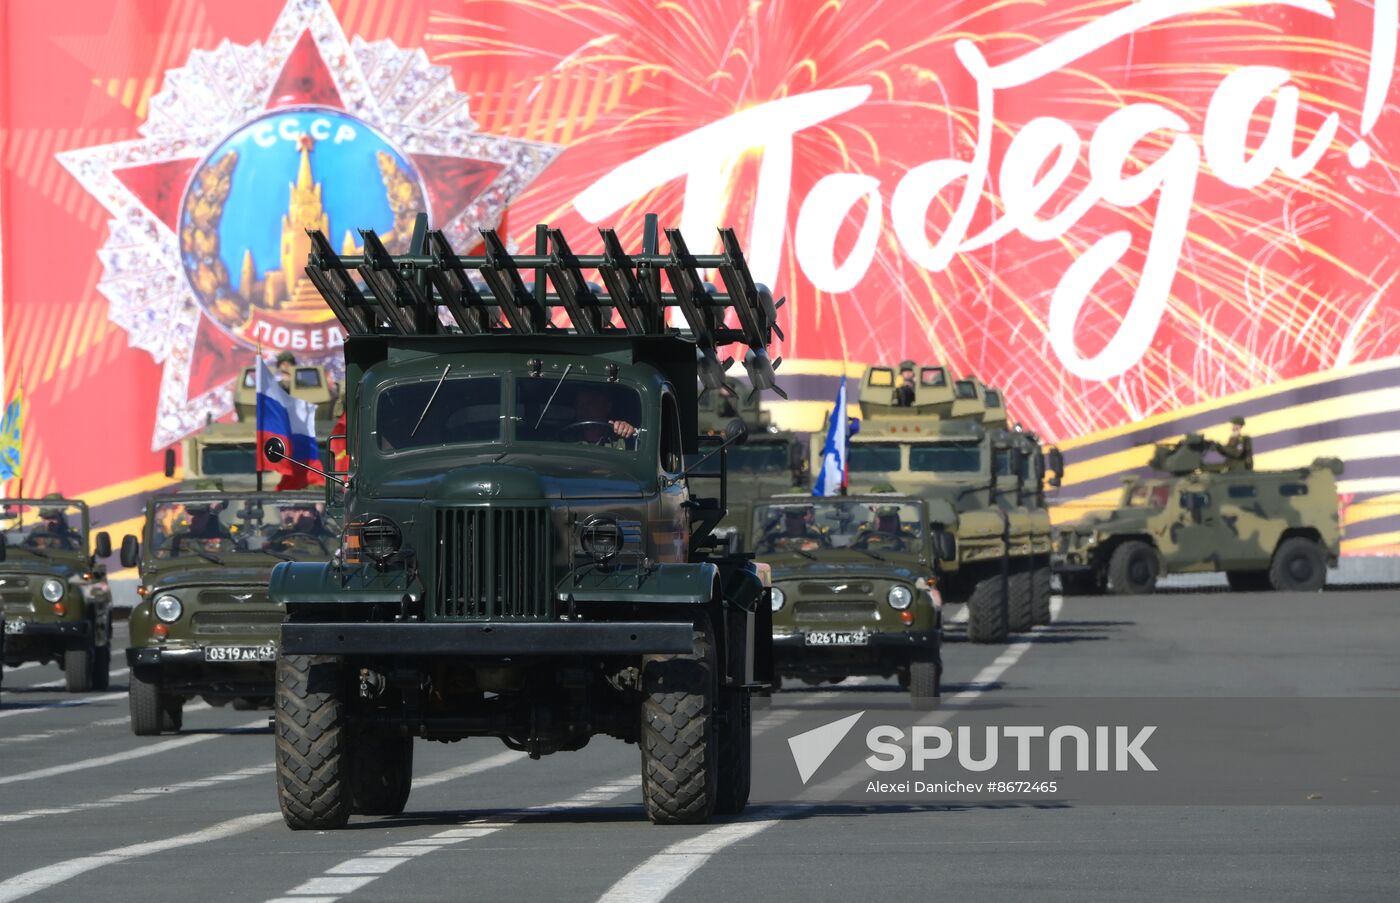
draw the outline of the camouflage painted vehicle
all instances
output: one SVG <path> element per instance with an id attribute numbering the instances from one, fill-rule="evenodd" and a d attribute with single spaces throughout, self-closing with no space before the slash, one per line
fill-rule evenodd
<path id="1" fill-rule="evenodd" d="M 5 613 L 3 663 L 12 666 L 28 661 L 61 663 L 68 690 L 74 693 L 107 688 L 109 680 L 112 624 L 111 597 L 105 566 L 97 561 L 111 554 L 110 538 L 104 531 L 91 536 L 88 505 L 56 494 L 42 499 L 0 499 L 0 601 Z"/>
<path id="2" fill-rule="evenodd" d="M 932 531 L 954 534 L 953 555 L 939 560 L 939 587 L 943 601 L 968 604 L 968 638 L 974 642 L 1005 642 L 1009 632 L 1027 630 L 1036 623 L 1048 623 L 1051 529 L 1043 502 L 1044 458 L 1037 444 L 1026 435 L 1007 429 L 1002 396 L 972 379 L 955 379 L 941 366 L 919 366 L 909 406 L 896 405 L 896 368 L 872 365 L 863 376 L 859 400 L 862 421 L 859 431 L 851 437 L 848 458 L 850 484 L 867 488 L 881 486 L 926 499 Z"/>
<path id="3" fill-rule="evenodd" d="M 941 683 L 941 601 L 935 586 L 935 558 L 926 502 L 916 497 L 884 494 L 814 498 L 809 495 L 774 496 L 755 505 L 752 528 L 757 558 L 771 567 L 774 671 L 776 678 L 797 677 L 811 683 L 840 680 L 854 675 L 896 676 L 915 700 L 938 697 Z"/>
<path id="4" fill-rule="evenodd" d="M 318 232 L 307 269 L 344 328 L 350 475 L 340 475 L 347 522 L 342 555 L 330 564 L 282 563 L 273 570 L 270 595 L 288 608 L 277 665 L 276 772 L 281 814 L 292 829 L 339 828 L 351 815 L 400 813 L 411 790 L 413 738 L 447 741 L 486 735 L 535 757 L 583 748 L 598 733 L 640 745 L 644 807 L 654 823 L 694 823 L 743 810 L 750 790 L 750 695 L 768 688 L 771 652 L 766 568 L 716 547 L 712 531 L 725 513 L 720 500 L 691 496 L 684 455 L 697 452 L 696 375 L 718 387 L 717 347 L 742 341 L 749 379 L 762 389 L 774 385 L 768 353 L 776 304 L 753 283 L 733 231 L 721 230 L 722 255 L 690 255 L 678 230 L 667 230 L 670 252 L 660 253 L 653 219 L 649 218 L 641 254 L 626 253 L 613 230 L 602 230 L 603 256 L 574 255 L 559 232 L 540 228 L 535 254 L 513 256 L 494 232 L 484 231 L 485 256 L 462 259 L 420 218 L 406 255 L 391 258 L 373 231 L 363 231 L 365 255 L 341 258 Z M 721 271 L 727 291 L 710 291 L 698 274 L 706 266 Z M 666 326 L 667 307 L 679 306 L 689 328 L 685 334 Z M 582 271 L 597 271 L 608 291 L 591 288 Z M 734 424 L 726 442 L 742 441 L 743 423 Z M 529 290 L 521 272 L 538 274 Z"/>
<path id="5" fill-rule="evenodd" d="M 326 515 L 324 492 L 235 493 L 222 491 L 186 491 L 157 495 L 147 502 L 144 541 L 126 536 L 121 551 L 123 567 L 140 566 L 140 601 L 131 612 L 127 658 L 131 671 L 128 690 L 131 728 L 139 736 L 181 730 L 184 703 L 197 696 L 218 707 L 230 703 L 240 710 L 272 705 L 277 638 L 284 613 L 269 597 L 268 584 L 273 566 L 284 560 L 329 561 L 340 546 L 340 523 Z"/>
<path id="6" fill-rule="evenodd" d="M 729 422 L 737 418 L 743 421 L 749 432 L 745 444 L 730 449 L 727 455 L 728 513 L 715 532 L 734 551 L 751 550 L 749 531 L 754 501 L 771 495 L 804 490 L 810 487 L 808 439 L 805 435 L 779 429 L 772 424 L 770 413 L 760 405 L 760 392 L 752 392 L 735 381 L 727 379 L 721 388 L 703 392 L 700 397 L 698 427 L 702 437 L 720 438 Z"/>
<path id="7" fill-rule="evenodd" d="M 1306 468 L 1262 472 L 1224 462 L 1206 462 L 1214 444 L 1193 433 L 1177 444 L 1157 446 L 1152 464 L 1165 475 L 1146 479 L 1126 478 L 1119 506 L 1110 512 L 1088 516 L 1059 527 L 1054 564 L 1066 594 L 1147 594 L 1153 591 L 1160 576 L 1176 573 L 1225 572 L 1232 589 L 1315 591 L 1325 586 L 1327 568 L 1337 564 L 1341 534 L 1336 478 L 1344 469 L 1339 459 L 1319 458 Z"/>

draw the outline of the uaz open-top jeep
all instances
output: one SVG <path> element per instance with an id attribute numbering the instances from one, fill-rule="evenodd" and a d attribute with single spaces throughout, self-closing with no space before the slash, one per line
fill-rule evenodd
<path id="1" fill-rule="evenodd" d="M 52 495 L 43 499 L 0 499 L 0 602 L 4 609 L 3 664 L 14 665 L 27 661 L 60 662 L 63 666 L 68 690 L 76 692 L 107 688 L 110 664 L 111 598 L 105 567 L 96 561 L 111 554 L 110 540 L 106 532 L 97 532 L 90 555 L 89 512 L 85 503 Z"/>
<path id="2" fill-rule="evenodd" d="M 341 258 L 317 232 L 307 271 L 344 327 L 350 472 L 343 488 L 346 531 L 342 556 L 331 564 L 283 563 L 272 571 L 271 595 L 288 609 L 277 667 L 276 758 L 279 801 L 291 828 L 340 827 L 350 815 L 401 812 L 410 790 L 413 737 L 440 740 L 492 735 L 533 756 L 581 748 L 597 733 L 640 744 L 646 812 L 654 822 L 691 823 L 744 808 L 749 792 L 750 693 L 768 687 L 771 625 L 764 570 L 750 559 L 716 553 L 710 531 L 725 512 L 718 500 L 691 497 L 682 462 L 696 448 L 697 373 L 713 388 L 723 379 L 716 347 L 743 342 L 745 367 L 755 386 L 773 386 L 773 365 L 767 355 L 777 304 L 752 281 L 733 232 L 722 230 L 722 255 L 691 256 L 677 230 L 667 230 L 670 252 L 661 254 L 651 218 L 641 254 L 628 254 L 612 230 L 602 230 L 603 255 L 576 257 L 558 231 L 538 229 L 536 254 L 512 257 L 494 231 L 484 231 L 485 256 L 462 259 L 420 216 L 407 256 L 390 257 L 374 231 L 363 231 L 365 255 Z M 665 324 L 667 306 L 679 306 L 690 330 L 684 335 Z M 718 268 L 727 292 L 710 291 L 699 269 Z M 585 282 L 583 270 L 597 270 L 607 292 Z"/>
<path id="3" fill-rule="evenodd" d="M 231 493 L 220 490 L 165 493 L 147 501 L 144 542 L 126 536 L 121 550 L 123 567 L 140 566 L 142 601 L 131 611 L 128 662 L 130 666 L 129 703 L 132 732 L 141 736 L 181 729 L 183 703 L 196 695 L 217 706 L 231 701 L 238 709 L 270 704 L 274 690 L 274 662 L 283 609 L 268 597 L 268 583 L 273 566 L 284 560 L 329 561 L 340 546 L 340 523 L 327 516 L 322 492 Z"/>
<path id="4" fill-rule="evenodd" d="M 935 558 L 925 502 L 915 497 L 884 495 L 820 497 L 785 495 L 764 500 L 754 506 L 753 533 L 757 558 L 772 567 L 771 605 L 773 612 L 774 673 L 779 677 L 800 677 L 812 683 L 858 675 L 896 676 L 916 700 L 939 696 L 941 672 L 941 601 L 934 586 Z"/>

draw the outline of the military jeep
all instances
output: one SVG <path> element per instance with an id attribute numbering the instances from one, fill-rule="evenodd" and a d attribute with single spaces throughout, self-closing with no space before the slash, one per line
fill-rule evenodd
<path id="1" fill-rule="evenodd" d="M 0 499 L 0 601 L 4 610 L 3 663 L 11 666 L 28 661 L 61 663 L 69 692 L 80 692 L 107 688 L 109 681 L 112 624 L 111 597 L 104 566 L 98 560 L 111 554 L 110 538 L 102 531 L 91 537 L 88 505 L 56 495 L 40 499 Z"/>
<path id="2" fill-rule="evenodd" d="M 599 733 L 640 745 L 646 814 L 657 823 L 693 823 L 744 809 L 750 788 L 750 695 L 769 686 L 771 619 L 763 567 L 718 548 L 711 531 L 725 513 L 720 499 L 691 496 L 684 455 L 697 452 L 697 375 L 712 389 L 723 381 L 716 347 L 743 343 L 745 368 L 754 386 L 772 387 L 775 375 L 767 353 L 778 305 L 751 278 L 733 231 L 721 230 L 722 254 L 692 256 L 678 230 L 667 230 L 667 254 L 649 217 L 641 253 L 628 253 L 613 230 L 601 229 L 602 255 L 575 255 L 559 231 L 538 229 L 534 254 L 513 255 L 494 231 L 483 231 L 484 255 L 463 258 L 420 216 L 406 255 L 390 256 L 374 231 L 363 230 L 365 254 L 342 257 L 316 232 L 307 272 L 345 329 L 348 472 L 327 475 L 347 518 L 341 554 L 328 564 L 282 563 L 272 570 L 271 597 L 287 607 L 276 671 L 276 783 L 284 821 L 293 829 L 339 828 L 351 815 L 400 813 L 411 789 L 414 738 L 448 741 L 485 735 L 534 757 L 582 748 Z M 718 269 L 726 291 L 706 285 L 700 268 Z M 668 307 L 680 308 L 686 332 L 667 326 Z M 743 440 L 739 423 L 713 453 Z M 269 457 L 286 452 L 271 439 Z M 584 279 L 595 271 L 606 289 Z"/>
<path id="3" fill-rule="evenodd" d="M 123 540 L 121 558 L 124 567 L 140 566 L 140 600 L 130 614 L 130 645 L 126 653 L 131 672 L 128 691 L 131 729 L 139 737 L 181 730 L 184 703 L 197 696 L 214 705 L 232 704 L 238 710 L 272 705 L 277 641 L 284 610 L 269 598 L 268 584 L 273 566 L 282 561 L 328 561 L 340 549 L 340 522 L 326 514 L 322 492 L 234 493 L 208 490 L 172 492 L 155 496 L 147 502 L 143 542 L 130 535 Z"/>
<path id="4" fill-rule="evenodd" d="M 915 701 L 939 696 L 941 680 L 941 600 L 935 587 L 935 556 L 926 503 L 915 497 L 883 494 L 817 497 L 784 494 L 755 504 L 752 529 L 756 557 L 771 566 L 774 670 L 775 678 L 796 677 L 811 683 L 840 680 L 855 675 L 896 676 Z"/>
<path id="5" fill-rule="evenodd" d="M 1150 465 L 1164 476 L 1126 479 L 1117 509 L 1080 518 L 1059 528 L 1053 562 L 1064 591 L 1070 594 L 1149 594 L 1161 576 L 1178 573 L 1224 572 L 1232 589 L 1315 591 L 1325 586 L 1327 569 L 1337 564 L 1341 534 L 1336 478 L 1344 468 L 1338 459 L 1320 458 L 1304 469 L 1252 471 L 1252 462 L 1211 461 L 1215 445 L 1198 434 L 1190 434 L 1178 443 L 1157 445 Z"/>

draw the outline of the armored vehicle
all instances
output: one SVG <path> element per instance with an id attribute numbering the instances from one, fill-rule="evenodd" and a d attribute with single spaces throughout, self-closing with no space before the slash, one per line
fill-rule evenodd
<path id="1" fill-rule="evenodd" d="M 755 504 L 752 527 L 757 558 L 771 567 L 774 677 L 798 677 L 813 683 L 856 675 L 896 676 L 915 700 L 939 696 L 941 678 L 941 600 L 935 588 L 935 559 L 926 503 L 917 497 L 882 495 L 817 497 L 794 495 L 776 496 Z"/>
<path id="2" fill-rule="evenodd" d="M 63 666 L 68 691 L 79 692 L 108 687 L 112 622 L 111 597 L 104 566 L 97 561 L 111 554 L 110 538 L 104 531 L 90 537 L 89 509 L 82 501 L 66 499 L 57 494 L 41 499 L 0 499 L 0 601 L 4 610 L 4 664 L 13 666 L 26 661 L 55 662 Z"/>
<path id="3" fill-rule="evenodd" d="M 283 610 L 269 598 L 268 587 L 272 566 L 284 560 L 329 561 L 340 548 L 340 523 L 326 514 L 323 492 L 234 493 L 222 491 L 185 491 L 158 495 L 147 501 L 144 542 L 131 535 L 122 540 L 121 559 L 124 567 L 140 566 L 140 601 L 131 612 L 127 658 L 131 671 L 128 694 L 132 731 L 141 736 L 181 730 L 184 703 L 195 696 L 217 706 L 232 702 L 237 709 L 270 706 L 274 691 L 274 663 Z"/>
<path id="4" fill-rule="evenodd" d="M 1325 585 L 1327 568 L 1337 564 L 1341 534 L 1336 479 L 1343 471 L 1342 461 L 1321 457 L 1304 469 L 1253 471 L 1251 455 L 1234 462 L 1207 460 L 1219 448 L 1199 434 L 1190 434 L 1179 443 L 1157 445 L 1151 466 L 1164 475 L 1145 479 L 1126 478 L 1118 508 L 1060 526 L 1053 563 L 1066 593 L 1151 594 L 1160 576 L 1175 573 L 1224 572 L 1232 589 L 1316 591 Z"/>
<path id="5" fill-rule="evenodd" d="M 406 255 L 391 257 L 374 231 L 363 231 L 365 254 L 342 257 L 316 232 L 307 271 L 346 331 L 346 404 L 350 473 L 330 475 L 347 517 L 342 552 L 331 564 L 281 563 L 272 570 L 271 597 L 287 607 L 277 665 L 275 718 L 277 787 L 284 820 L 294 829 L 339 827 L 351 815 L 402 812 L 411 787 L 413 740 L 493 736 L 533 757 L 582 748 L 598 733 L 639 744 L 646 814 L 656 823 L 693 823 L 744 809 L 749 794 L 750 694 L 767 688 L 771 666 L 771 618 L 764 567 L 716 548 L 712 530 L 725 513 L 720 500 L 690 495 L 684 456 L 697 451 L 697 374 L 712 389 L 721 384 L 716 347 L 743 342 L 748 379 L 760 389 L 775 384 L 768 352 L 777 304 L 752 279 L 733 231 L 721 230 L 721 255 L 692 255 L 678 230 L 666 230 L 670 252 L 661 253 L 654 219 L 648 219 L 641 253 L 628 253 L 613 230 L 601 229 L 602 255 L 575 255 L 558 230 L 537 229 L 535 254 L 511 255 L 495 231 L 483 231 L 484 256 L 463 258 L 420 216 Z M 701 268 L 719 269 L 726 291 L 713 291 L 699 277 Z M 670 329 L 665 313 L 678 306 L 689 329 Z M 713 454 L 743 440 L 738 422 Z M 583 271 L 596 271 L 607 290 L 589 285 Z"/>
<path id="6" fill-rule="evenodd" d="M 1048 515 L 1038 500 L 1046 474 L 1040 448 L 1006 427 L 1002 395 L 993 389 L 989 407 L 985 388 L 974 379 L 956 379 L 942 366 L 918 366 L 907 404 L 900 405 L 895 367 L 871 366 L 863 375 L 859 401 L 862 420 L 860 430 L 851 437 L 847 463 L 850 481 L 868 486 L 887 484 L 897 491 L 926 499 L 931 530 L 954 534 L 953 555 L 939 560 L 939 589 L 944 601 L 968 604 L 968 638 L 974 642 L 1004 642 L 1010 630 L 1027 630 L 1036 622 L 1048 622 L 1051 537 Z"/>
<path id="7" fill-rule="evenodd" d="M 771 421 L 771 414 L 760 405 L 760 392 L 749 390 L 734 380 L 727 379 L 720 388 L 702 392 L 699 401 L 699 430 L 702 437 L 720 438 L 729 422 L 737 418 L 744 422 L 749 433 L 743 445 L 731 448 L 727 455 L 728 491 L 728 513 L 714 532 L 734 550 L 752 550 L 749 532 L 754 501 L 767 496 L 806 489 L 810 486 L 808 438 L 800 434 L 778 429 Z"/>

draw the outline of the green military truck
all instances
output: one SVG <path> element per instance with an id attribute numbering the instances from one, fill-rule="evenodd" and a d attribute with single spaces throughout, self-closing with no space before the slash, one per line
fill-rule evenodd
<path id="1" fill-rule="evenodd" d="M 599 733 L 640 745 L 645 812 L 656 823 L 696 823 L 746 807 L 750 772 L 750 696 L 769 687 L 771 621 L 764 567 L 719 547 L 711 532 L 725 513 L 720 499 L 691 496 L 684 456 L 698 451 L 697 374 L 713 389 L 721 384 L 716 348 L 742 342 L 748 379 L 761 389 L 775 384 L 768 352 L 777 304 L 750 276 L 734 232 L 721 230 L 722 254 L 691 255 L 678 230 L 666 230 L 670 251 L 662 253 L 652 217 L 640 253 L 628 253 L 612 230 L 601 230 L 603 255 L 575 255 L 559 231 L 539 229 L 534 255 L 511 255 L 495 231 L 483 231 L 484 256 L 463 259 L 420 216 L 407 254 L 391 258 L 374 231 L 363 231 L 365 254 L 342 257 L 316 232 L 307 271 L 344 327 L 350 474 L 332 474 L 347 517 L 342 556 L 327 564 L 281 563 L 272 571 L 271 596 L 288 610 L 278 657 L 275 716 L 277 789 L 283 817 L 292 829 L 339 828 L 352 815 L 402 812 L 411 788 L 414 738 L 448 741 L 487 735 L 534 757 L 581 748 Z M 712 291 L 699 277 L 701 268 L 719 269 L 726 291 Z M 743 423 L 735 423 L 715 454 L 743 440 Z M 668 307 L 679 307 L 688 330 L 667 326 Z M 608 290 L 591 290 L 584 271 L 595 270 Z"/>
<path id="2" fill-rule="evenodd" d="M 720 388 L 702 392 L 699 402 L 698 428 L 701 435 L 713 441 L 721 437 L 729 422 L 737 418 L 745 423 L 748 433 L 745 444 L 730 449 L 727 455 L 728 495 L 728 513 L 714 532 L 735 551 L 753 549 L 748 535 L 754 501 L 768 496 L 807 489 L 810 485 L 808 437 L 778 428 L 772 423 L 770 412 L 762 407 L 759 392 L 749 390 L 736 381 L 727 378 Z"/>
<path id="3" fill-rule="evenodd" d="M 1336 481 L 1344 469 L 1341 460 L 1321 457 L 1304 469 L 1253 471 L 1250 456 L 1235 461 L 1210 459 L 1220 448 L 1199 434 L 1190 434 L 1178 443 L 1157 445 L 1150 465 L 1164 476 L 1126 479 L 1118 507 L 1060 526 L 1053 564 L 1066 594 L 1150 594 L 1161 576 L 1179 573 L 1225 572 L 1232 590 L 1320 591 L 1325 585 L 1328 568 L 1337 565 L 1341 537 L 1340 512 Z"/>
<path id="4" fill-rule="evenodd" d="M 1051 528 L 1041 497 L 1045 459 L 1026 437 L 1006 428 L 1003 396 L 993 389 L 989 407 L 986 388 L 974 379 L 956 379 L 943 366 L 918 366 L 908 390 L 907 404 L 900 404 L 900 375 L 896 367 L 872 366 L 863 374 L 859 399 L 862 426 L 849 440 L 848 467 L 850 482 L 871 486 L 886 484 L 898 492 L 923 497 L 928 503 L 931 530 L 954 534 L 954 554 L 939 561 L 939 588 L 944 601 L 968 604 L 968 639 L 982 643 L 1005 642 L 1009 632 L 1028 630 L 1033 624 L 1048 622 Z"/>
<path id="5" fill-rule="evenodd" d="M 91 536 L 89 510 L 85 503 L 56 494 L 40 499 L 0 499 L 0 602 L 4 611 L 3 663 L 12 666 L 28 661 L 61 663 L 68 691 L 77 692 L 107 688 L 109 681 L 112 627 L 111 595 L 105 568 L 98 560 L 111 554 L 110 538 L 104 531 Z"/>
<path id="6" fill-rule="evenodd" d="M 814 684 L 858 675 L 895 676 L 915 701 L 938 697 L 941 684 L 941 601 L 935 586 L 935 558 L 926 502 L 916 497 L 883 494 L 822 497 L 784 495 L 763 500 L 754 506 L 752 532 L 756 557 L 771 566 L 774 678 L 796 677 Z M 943 533 L 943 543 L 951 544 L 951 534 Z"/>
<path id="7" fill-rule="evenodd" d="M 184 703 L 197 696 L 216 706 L 232 703 L 239 710 L 271 705 L 274 692 L 274 663 L 283 610 L 269 598 L 268 587 L 272 567 L 281 561 L 328 561 L 340 549 L 340 523 L 326 514 L 324 492 L 249 493 L 207 490 L 164 493 L 148 499 L 143 540 L 130 535 L 123 540 L 121 555 L 123 567 L 140 567 L 140 602 L 132 609 L 127 657 L 131 675 L 128 686 L 130 722 L 133 733 L 144 737 L 181 729 Z"/>

